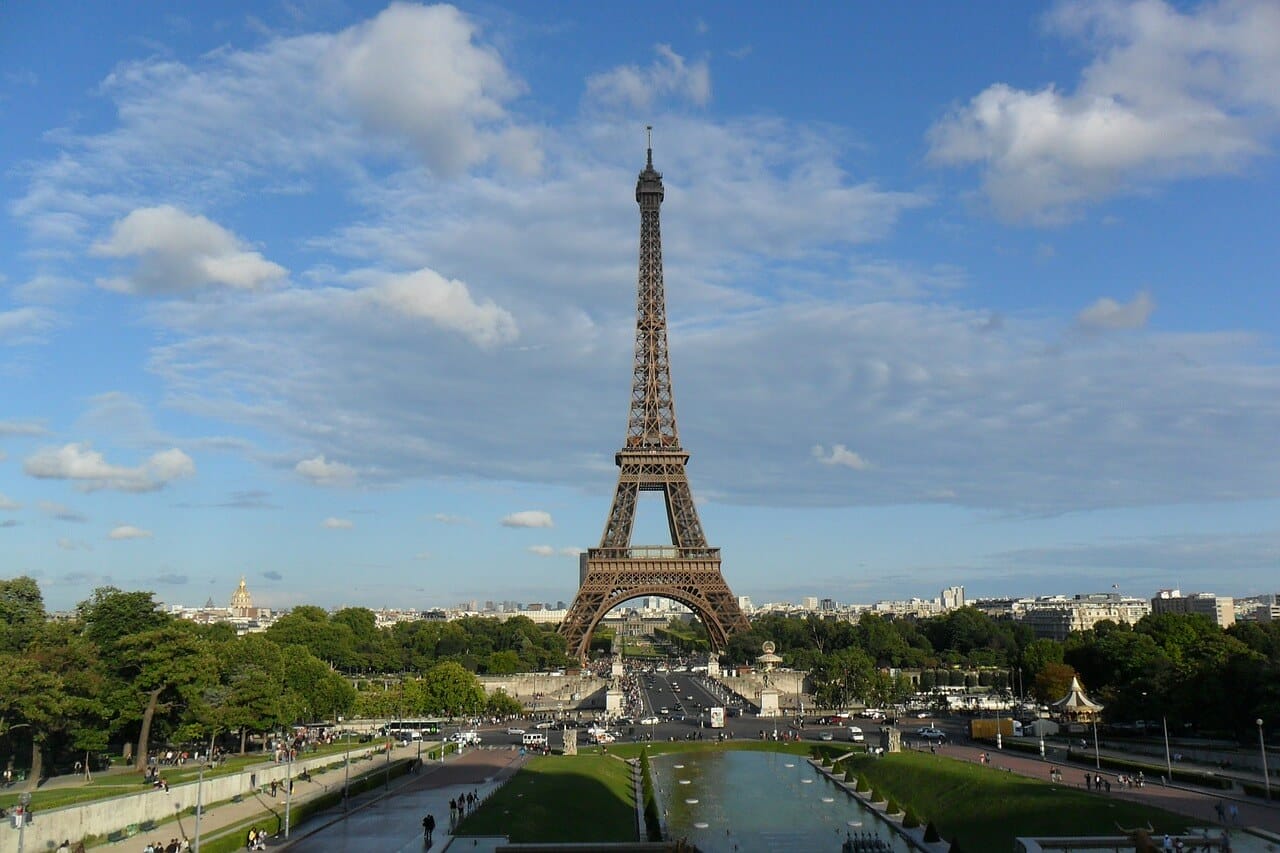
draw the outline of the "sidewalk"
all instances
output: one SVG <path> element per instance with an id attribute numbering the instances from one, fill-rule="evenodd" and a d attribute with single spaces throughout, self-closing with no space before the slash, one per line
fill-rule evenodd
<path id="1" fill-rule="evenodd" d="M 1047 781 L 1051 767 L 1058 767 L 1063 773 L 1063 785 L 1086 790 L 1085 774 L 1100 775 L 1113 783 L 1112 791 L 1097 796 L 1118 798 L 1150 804 L 1194 819 L 1208 826 L 1220 826 L 1215 809 L 1217 802 L 1234 803 L 1239 810 L 1239 821 L 1233 828 L 1255 827 L 1271 833 L 1280 833 L 1280 809 L 1254 798 L 1235 796 L 1231 792 L 1195 788 L 1181 783 L 1163 786 L 1157 781 L 1147 780 L 1145 786 L 1130 788 L 1116 784 L 1117 771 L 1095 768 L 1093 761 L 1083 762 L 1042 759 L 1032 754 L 997 750 L 988 745 L 953 744 L 938 748 L 938 754 L 956 759 L 976 762 L 983 753 L 990 757 L 989 767 Z"/>
<path id="2" fill-rule="evenodd" d="M 283 823 L 287 804 L 290 810 L 332 791 L 342 789 L 346 775 L 345 766 L 327 771 L 312 773 L 308 782 L 296 778 L 291 799 L 287 799 L 282 789 L 274 800 L 260 791 L 246 794 L 240 802 L 225 802 L 205 805 L 200 820 L 200 834 L 202 841 L 207 841 L 233 828 L 243 827 L 244 833 L 255 819 L 262 828 L 275 829 L 277 815 Z M 156 829 L 117 841 L 94 845 L 93 850 L 136 849 L 148 840 L 195 839 L 195 819 L 194 815 L 183 815 L 176 820 L 160 824 Z M 353 783 L 360 776 L 385 772 L 388 762 L 385 754 L 372 760 L 351 761 L 350 779 Z M 416 744 L 392 749 L 390 763 L 417 758 L 419 748 Z M 401 776 L 390 781 L 390 789 L 403 786 L 411 776 Z M 422 752 L 439 747 L 435 742 L 422 744 Z M 194 781 L 173 788 L 195 786 Z M 363 797 L 373 796 L 373 792 L 366 792 Z M 277 766 L 272 762 L 266 762 L 266 766 Z M 341 754 L 334 756 L 336 761 L 342 758 Z"/>

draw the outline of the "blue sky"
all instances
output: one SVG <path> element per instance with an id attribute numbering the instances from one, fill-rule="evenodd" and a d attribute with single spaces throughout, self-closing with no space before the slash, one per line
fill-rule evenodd
<path id="1" fill-rule="evenodd" d="M 378 4 L 298 1 L 283 3 L 6 4 L 0 31 L 0 573 L 37 575 L 51 607 L 68 607 L 102 584 L 153 589 L 167 602 L 225 601 L 242 573 L 262 603 L 422 607 L 474 599 L 569 600 L 577 589 L 577 551 L 598 543 L 610 502 L 629 399 L 638 227 L 633 185 L 652 123 L 655 165 L 665 173 L 664 243 L 677 415 L 703 522 L 732 588 L 758 602 L 825 594 L 847 602 L 927 595 L 954 583 L 977 595 L 1121 591 L 1145 596 L 1166 585 L 1238 595 L 1275 591 L 1280 557 L 1280 390 L 1276 148 L 1280 115 L 1280 9 L 1274 3 L 816 4 L 799 13 L 781 4 Z M 660 504 L 642 502 L 634 543 L 667 541 Z"/>

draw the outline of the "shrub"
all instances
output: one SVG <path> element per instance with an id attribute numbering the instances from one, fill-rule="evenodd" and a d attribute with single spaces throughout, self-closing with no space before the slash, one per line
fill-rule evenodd
<path id="1" fill-rule="evenodd" d="M 873 803 L 884 802 L 885 799 L 878 789 L 873 787 L 871 791 L 870 800 Z"/>
<path id="2" fill-rule="evenodd" d="M 927 824 L 923 839 L 924 841 L 936 843 L 942 840 L 940 835 L 934 823 L 931 821 Z"/>
<path id="3" fill-rule="evenodd" d="M 859 778 L 851 768 L 845 772 L 844 779 L 845 783 L 854 782 Z"/>
<path id="4" fill-rule="evenodd" d="M 909 806 L 905 811 L 902 826 L 908 829 L 916 828 L 920 826 L 920 820 Z"/>
<path id="5" fill-rule="evenodd" d="M 953 838 L 953 839 L 948 849 L 948 853 L 963 853 L 963 848 L 961 847 L 957 838 Z"/>
<path id="6" fill-rule="evenodd" d="M 865 777 L 859 775 L 857 778 L 857 782 L 855 790 L 860 793 L 864 793 L 868 791 L 870 787 Z"/>
<path id="7" fill-rule="evenodd" d="M 893 815 L 891 814 L 896 814 L 901 811 L 900 807 L 894 798 L 890 797 L 887 802 L 886 809 L 886 814 Z"/>

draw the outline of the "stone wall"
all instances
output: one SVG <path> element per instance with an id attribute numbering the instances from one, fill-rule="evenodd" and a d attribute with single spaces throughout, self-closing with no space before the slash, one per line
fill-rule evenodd
<path id="1" fill-rule="evenodd" d="M 716 679 L 726 687 L 759 706 L 761 691 L 767 686 L 777 691 L 780 710 L 786 715 L 804 699 L 806 708 L 812 707 L 806 696 L 806 684 L 808 673 L 801 671 L 776 671 L 766 672 L 753 672 L 738 676 L 722 676 Z"/>
<path id="2" fill-rule="evenodd" d="M 606 689 L 610 680 L 589 674 L 556 676 L 544 673 L 526 673 L 502 676 L 481 675 L 479 679 L 487 695 L 501 690 L 516 699 L 532 710 L 539 710 L 557 706 L 563 703 L 564 710 L 575 710 L 590 697 Z"/>
<path id="3" fill-rule="evenodd" d="M 105 836 L 112 832 L 149 821 L 160 822 L 180 813 L 188 834 L 194 826 L 194 815 L 185 813 L 196 804 L 198 783 L 194 781 L 171 787 L 169 792 L 139 786 L 140 792 L 82 804 L 47 810 L 35 809 L 23 835 L 25 851 L 53 850 L 64 838 L 73 842 L 90 835 Z M 291 770 L 289 762 L 270 765 L 259 765 L 240 773 L 206 779 L 202 784 L 201 799 L 205 805 L 227 800 L 234 796 L 259 797 L 264 809 L 273 804 L 257 791 L 274 780 L 283 783 Z M 343 760 L 344 753 L 292 761 L 296 792 L 310 783 L 295 780 L 303 770 L 316 770 Z M 7 822 L 0 829 L 0 853 L 17 853 L 19 832 Z M 377 747 L 364 746 L 351 751 L 352 773 L 366 771 L 371 765 L 356 760 L 372 754 Z M 171 824 L 153 832 L 138 835 L 138 850 L 149 837 L 171 838 L 182 834 Z"/>

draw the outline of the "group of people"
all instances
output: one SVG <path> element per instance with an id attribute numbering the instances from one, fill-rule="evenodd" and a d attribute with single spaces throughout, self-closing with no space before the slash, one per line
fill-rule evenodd
<path id="1" fill-rule="evenodd" d="M 248 830 L 246 841 L 246 849 L 251 851 L 266 850 L 266 842 L 269 836 L 267 832 L 256 827 L 253 827 Z"/>
<path id="2" fill-rule="evenodd" d="M 149 784 L 156 790 L 169 791 L 169 784 L 159 773 L 155 766 L 148 766 L 144 776 L 144 784 Z"/>
<path id="3" fill-rule="evenodd" d="M 57 849 L 55 853 L 86 853 L 86 848 L 83 841 L 77 842 L 74 847 L 70 845 L 69 839 L 65 839 Z"/>
<path id="4" fill-rule="evenodd" d="M 179 853 L 190 850 L 190 843 L 185 839 L 180 841 L 175 838 L 170 840 L 167 844 L 160 841 L 149 842 L 143 849 L 143 853 Z M 79 850 L 85 849 L 80 846 Z"/>
<path id="5" fill-rule="evenodd" d="M 450 809 L 451 825 L 456 825 L 456 823 L 470 811 L 474 809 L 480 802 L 479 797 L 473 792 L 469 792 L 449 801 Z"/>

